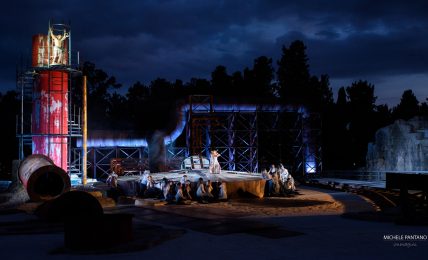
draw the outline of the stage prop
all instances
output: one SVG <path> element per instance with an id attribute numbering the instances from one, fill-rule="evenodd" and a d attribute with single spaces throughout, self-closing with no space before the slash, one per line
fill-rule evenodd
<path id="1" fill-rule="evenodd" d="M 31 155 L 21 162 L 18 171 L 18 175 L 20 180 L 27 191 L 29 196 L 32 201 L 40 201 L 52 199 L 70 190 L 70 180 L 66 172 L 61 168 L 55 165 L 49 157 L 39 154 Z"/>

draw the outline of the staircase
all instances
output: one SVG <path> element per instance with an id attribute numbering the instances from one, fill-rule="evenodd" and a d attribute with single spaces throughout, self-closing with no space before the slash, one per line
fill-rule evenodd
<path id="1" fill-rule="evenodd" d="M 73 120 L 69 120 L 68 125 L 68 127 L 69 135 L 73 137 L 77 137 L 82 136 L 82 129 L 80 123 L 78 123 Z"/>

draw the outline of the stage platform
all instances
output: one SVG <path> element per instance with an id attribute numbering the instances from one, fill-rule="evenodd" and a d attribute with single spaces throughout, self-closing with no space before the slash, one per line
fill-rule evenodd
<path id="1" fill-rule="evenodd" d="M 203 178 L 204 181 L 210 180 L 214 183 L 218 181 L 226 182 L 226 185 L 228 197 L 236 196 L 238 192 L 250 193 L 256 197 L 262 198 L 264 196 L 265 182 L 260 173 L 251 173 L 235 171 L 223 171 L 219 174 L 211 174 L 207 169 L 200 169 L 196 170 L 177 170 L 168 172 L 150 173 L 156 183 L 160 188 L 160 184 L 163 178 L 176 182 L 179 182 L 183 175 L 187 175 L 187 179 L 191 181 L 195 186 L 199 178 Z M 128 175 L 118 177 L 118 187 L 128 196 L 137 196 L 139 192 L 139 182 L 142 175 Z"/>

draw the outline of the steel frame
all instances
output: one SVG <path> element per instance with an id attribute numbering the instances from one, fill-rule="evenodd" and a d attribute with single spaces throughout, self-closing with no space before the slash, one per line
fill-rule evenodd
<path id="1" fill-rule="evenodd" d="M 130 159 L 137 159 L 143 161 L 146 169 L 148 169 L 149 152 L 148 147 L 88 147 L 88 174 L 91 173 L 92 178 L 102 180 L 106 179 L 111 173 L 111 160 L 115 158 Z M 188 153 L 188 147 L 175 147 L 172 145 L 166 146 L 166 163 L 170 168 L 175 169 L 179 168 L 182 162 Z M 83 157 L 81 156 L 82 150 L 77 148 L 72 150 L 75 155 L 76 164 Z"/>
<path id="2" fill-rule="evenodd" d="M 189 101 L 189 112 L 186 130 L 186 143 L 192 155 L 203 155 L 209 157 L 210 150 L 214 148 L 220 153 L 219 162 L 223 169 L 252 172 L 256 172 L 273 164 L 283 163 L 289 170 L 300 175 L 304 175 L 308 173 L 320 173 L 322 169 L 321 136 L 321 120 L 319 114 L 307 114 L 304 109 L 266 109 L 259 107 L 252 111 L 245 110 L 227 111 L 215 110 L 212 96 L 190 96 Z M 201 105 L 202 101 L 207 103 Z"/>

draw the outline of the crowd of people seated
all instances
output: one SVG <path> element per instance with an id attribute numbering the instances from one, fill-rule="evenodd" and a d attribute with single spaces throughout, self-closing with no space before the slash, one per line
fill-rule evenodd
<path id="1" fill-rule="evenodd" d="M 277 196 L 293 194 L 297 192 L 294 179 L 285 167 L 281 163 L 278 167 L 272 164 L 268 171 L 266 168 L 262 172 L 262 176 L 266 181 L 265 196 Z"/>
<path id="2" fill-rule="evenodd" d="M 202 203 L 207 203 L 217 201 L 223 201 L 227 200 L 226 182 L 215 182 L 213 183 L 209 180 L 205 181 L 201 177 L 196 184 L 188 180 L 187 175 L 183 175 L 179 181 L 172 181 L 164 177 L 160 183 L 155 183 L 149 171 L 145 171 L 140 179 L 140 191 L 139 196 L 145 198 L 155 198 L 164 200 L 169 203 L 184 204 L 190 204 L 193 200 Z"/>
<path id="3" fill-rule="evenodd" d="M 191 182 L 185 173 L 178 181 L 169 180 L 165 177 L 158 183 L 156 183 L 148 170 L 145 170 L 139 180 L 139 197 L 146 198 L 155 198 L 164 200 L 169 203 L 186 204 L 190 204 L 193 200 L 202 203 L 207 203 L 215 201 L 224 201 L 228 199 L 226 182 L 222 181 L 217 181 L 205 180 L 201 177 L 197 182 Z M 294 178 L 282 164 L 276 165 L 272 164 L 269 169 L 263 169 L 262 173 L 262 178 L 266 180 L 265 193 L 265 197 L 290 195 L 297 193 Z M 107 181 L 109 186 L 117 188 L 117 175 L 112 174 Z"/>

